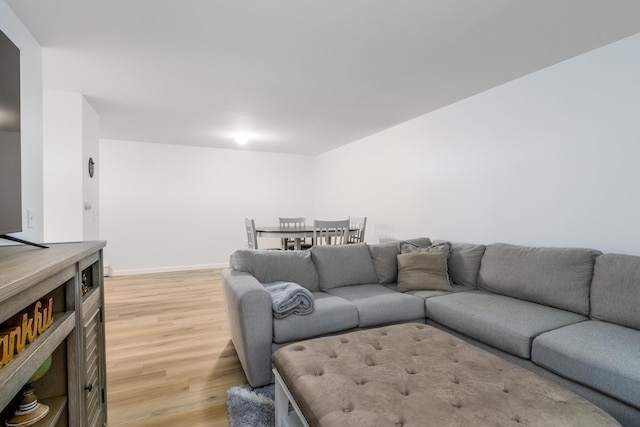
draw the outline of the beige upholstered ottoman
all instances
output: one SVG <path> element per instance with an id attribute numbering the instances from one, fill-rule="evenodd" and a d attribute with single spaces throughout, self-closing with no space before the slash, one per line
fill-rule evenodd
<path id="1" fill-rule="evenodd" d="M 563 426 L 620 426 L 611 416 L 582 398 L 554 383 L 433 327 L 422 324 L 403 324 L 304 341 L 280 349 L 273 354 L 276 378 L 276 426 L 291 425 L 293 411 L 288 410 L 291 404 L 300 419 L 293 422 L 304 425 L 330 427 L 377 426 Z"/>

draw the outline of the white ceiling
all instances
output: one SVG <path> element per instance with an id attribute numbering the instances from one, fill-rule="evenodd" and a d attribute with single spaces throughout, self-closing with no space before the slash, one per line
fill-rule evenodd
<path id="1" fill-rule="evenodd" d="M 340 146 L 542 68 L 625 37 L 640 32 L 640 1 L 632 0 L 204 0 L 5 0 L 44 48 L 44 87 L 50 89 L 83 93 L 100 116 L 100 138 L 105 138 L 227 148 L 236 148 L 229 135 L 243 130 L 256 136 L 246 149 L 315 155 Z"/>

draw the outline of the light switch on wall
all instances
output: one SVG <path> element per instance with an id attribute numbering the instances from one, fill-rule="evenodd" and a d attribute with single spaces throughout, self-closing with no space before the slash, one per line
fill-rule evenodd
<path id="1" fill-rule="evenodd" d="M 30 228 L 34 228 L 35 226 L 35 216 L 34 209 L 30 208 L 28 209 L 27 210 L 27 227 Z"/>

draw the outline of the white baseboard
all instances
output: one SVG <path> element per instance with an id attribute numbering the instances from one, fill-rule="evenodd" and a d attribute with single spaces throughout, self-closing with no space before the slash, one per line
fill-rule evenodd
<path id="1" fill-rule="evenodd" d="M 230 265 L 227 263 L 221 263 L 217 264 L 209 264 L 195 265 L 181 266 L 159 267 L 155 267 L 135 269 L 115 269 L 111 268 L 111 276 L 117 276 L 136 275 L 158 273 L 198 270 L 222 268 L 226 268 Z"/>

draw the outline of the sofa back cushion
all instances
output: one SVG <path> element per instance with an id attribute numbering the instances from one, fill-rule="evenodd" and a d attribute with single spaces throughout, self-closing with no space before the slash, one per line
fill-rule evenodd
<path id="1" fill-rule="evenodd" d="M 640 329 L 640 257 L 631 255 L 605 254 L 596 259 L 594 274 L 591 290 L 591 317 L 597 319 L 633 328 Z"/>
<path id="2" fill-rule="evenodd" d="M 252 274 L 260 283 L 268 283 L 278 281 L 285 281 L 297 283 L 311 291 L 319 291 L 319 282 L 317 272 L 310 253 L 307 251 L 285 251 L 263 250 L 243 249 L 235 251 L 231 256 L 230 261 L 230 266 L 234 269 Z"/>
<path id="3" fill-rule="evenodd" d="M 482 257 L 487 246 L 477 244 L 454 242 L 450 242 L 451 248 L 450 254 L 448 260 L 448 269 L 449 277 L 452 283 L 465 285 L 475 288 L 477 287 L 477 279 Z M 443 243 L 445 240 L 434 240 L 433 244 Z"/>
<path id="4" fill-rule="evenodd" d="M 382 284 L 396 283 L 397 279 L 398 269 L 397 256 L 400 252 L 400 241 L 387 242 L 376 244 L 368 244 L 370 254 L 378 279 L 377 283 Z M 416 238 L 414 239 L 404 240 L 422 247 L 427 247 L 431 245 L 431 240 L 428 238 Z"/>
<path id="5" fill-rule="evenodd" d="M 319 281 L 320 290 L 326 290 L 338 287 L 362 284 L 374 284 L 379 282 L 366 244 L 348 244 L 346 245 L 330 245 L 316 246 L 312 247 L 310 251 L 317 270 Z"/>
<path id="6" fill-rule="evenodd" d="M 586 315 L 589 313 L 589 296 L 595 258 L 602 253 L 593 249 L 570 248 L 546 248 L 518 246 L 499 243 L 488 245 L 483 256 L 478 277 L 478 287 L 485 290 Z"/>

